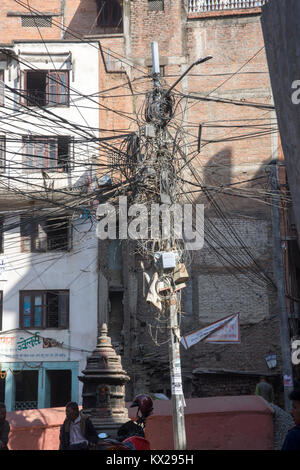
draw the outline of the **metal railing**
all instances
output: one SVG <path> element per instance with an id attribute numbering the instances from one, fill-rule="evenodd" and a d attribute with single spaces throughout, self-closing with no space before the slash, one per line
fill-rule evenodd
<path id="1" fill-rule="evenodd" d="M 262 6 L 269 0 L 188 0 L 188 12 L 191 13 L 203 12 L 218 11 L 238 9 L 244 9 L 257 8 Z"/>
<path id="2" fill-rule="evenodd" d="M 22 410 L 37 409 L 38 407 L 38 402 L 36 401 L 15 401 L 15 405 L 14 409 L 17 410 Z"/>

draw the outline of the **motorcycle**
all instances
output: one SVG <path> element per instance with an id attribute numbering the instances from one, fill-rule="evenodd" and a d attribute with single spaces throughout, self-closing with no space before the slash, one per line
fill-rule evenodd
<path id="1" fill-rule="evenodd" d="M 119 429 L 117 433 L 117 439 L 111 439 L 107 433 L 100 433 L 98 436 L 98 441 L 95 448 L 97 450 L 150 450 L 150 443 L 145 437 L 144 431 L 147 417 L 153 413 L 153 403 L 151 397 L 144 395 L 137 395 L 130 407 L 138 407 L 137 414 L 134 421 L 131 420 L 123 424 Z"/>

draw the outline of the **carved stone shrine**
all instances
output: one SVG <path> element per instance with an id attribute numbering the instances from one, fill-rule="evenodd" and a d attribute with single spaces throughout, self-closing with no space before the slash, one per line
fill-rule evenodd
<path id="1" fill-rule="evenodd" d="M 131 379 L 126 374 L 121 365 L 121 358 L 116 353 L 111 344 L 111 339 L 107 335 L 107 325 L 103 324 L 101 328 L 96 348 L 87 359 L 86 369 L 81 372 L 85 375 L 78 377 L 83 384 L 82 398 L 83 404 L 82 408 L 84 413 L 90 417 L 98 433 L 105 432 L 115 439 L 117 431 L 122 424 L 129 420 L 128 412 L 125 406 L 125 384 Z"/>

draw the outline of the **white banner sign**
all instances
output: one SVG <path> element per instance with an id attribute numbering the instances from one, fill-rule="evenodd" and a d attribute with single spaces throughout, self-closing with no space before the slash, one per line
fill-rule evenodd
<path id="1" fill-rule="evenodd" d="M 239 314 L 237 314 L 220 328 L 204 339 L 204 342 L 209 343 L 213 343 L 220 344 L 224 343 L 229 344 L 233 344 L 240 343 L 240 337 L 239 318 Z"/>
<path id="2" fill-rule="evenodd" d="M 239 327 L 239 314 L 233 314 L 196 331 L 189 333 L 181 338 L 181 342 L 186 349 L 190 348 L 192 346 L 200 341 L 221 343 L 220 342 L 228 343 L 231 342 L 240 342 Z"/>

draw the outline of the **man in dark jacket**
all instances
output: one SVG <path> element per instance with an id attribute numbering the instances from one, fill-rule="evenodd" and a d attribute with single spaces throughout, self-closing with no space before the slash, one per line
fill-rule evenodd
<path id="1" fill-rule="evenodd" d="M 292 401 L 292 405 L 291 414 L 295 422 L 295 426 L 288 432 L 283 445 L 282 450 L 296 450 L 300 451 L 300 389 L 295 389 L 289 396 L 290 400 Z"/>
<path id="2" fill-rule="evenodd" d="M 69 402 L 66 406 L 66 418 L 60 429 L 60 450 L 88 450 L 90 445 L 96 444 L 98 437 L 97 432 L 89 418 L 82 413 L 79 412 L 78 404 L 75 402 Z"/>
<path id="3" fill-rule="evenodd" d="M 6 419 L 6 407 L 4 403 L 0 403 L 0 450 L 8 450 L 7 443 L 8 445 L 9 434 L 10 430 L 10 426 L 7 420 Z"/>

